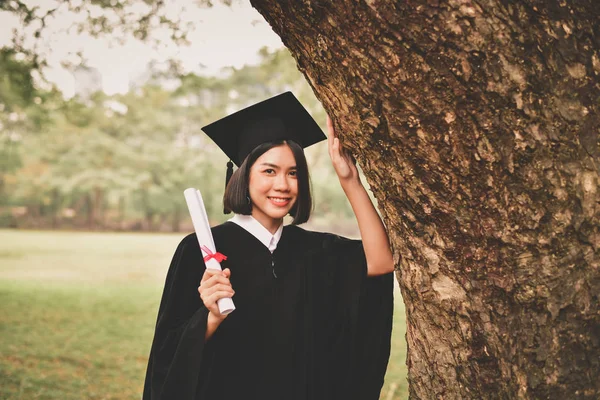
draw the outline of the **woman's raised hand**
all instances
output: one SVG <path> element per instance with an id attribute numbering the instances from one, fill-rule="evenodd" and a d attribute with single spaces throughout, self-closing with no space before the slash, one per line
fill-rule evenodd
<path id="1" fill-rule="evenodd" d="M 328 115 L 327 119 L 328 141 L 328 148 L 330 157 L 337 175 L 341 182 L 355 180 L 359 181 L 359 175 L 356 167 L 354 157 L 342 148 L 339 138 L 336 136 L 332 121 Z"/>
<path id="2" fill-rule="evenodd" d="M 215 318 L 220 319 L 225 319 L 227 315 L 222 315 L 219 310 L 217 303 L 218 300 L 222 298 L 231 298 L 235 293 L 231 285 L 230 280 L 231 271 L 227 268 L 223 271 L 211 269 L 206 269 L 203 275 L 198 291 L 205 306 Z"/>

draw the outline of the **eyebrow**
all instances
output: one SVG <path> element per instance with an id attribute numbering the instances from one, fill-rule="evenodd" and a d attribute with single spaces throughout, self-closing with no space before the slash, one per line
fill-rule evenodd
<path id="1" fill-rule="evenodd" d="M 266 166 L 277 169 L 278 169 L 282 168 L 278 166 L 278 165 L 270 163 L 262 163 L 259 165 L 264 166 Z M 297 167 L 295 165 L 289 168 L 290 169 L 297 169 Z"/>

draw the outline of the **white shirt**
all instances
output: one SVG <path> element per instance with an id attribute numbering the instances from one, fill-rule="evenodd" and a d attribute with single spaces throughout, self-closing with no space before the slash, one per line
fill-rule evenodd
<path id="1" fill-rule="evenodd" d="M 283 222 L 279 227 L 275 233 L 273 234 L 254 218 L 250 215 L 235 214 L 229 221 L 237 224 L 255 237 L 266 247 L 273 253 L 281 237 L 283 228 Z"/>

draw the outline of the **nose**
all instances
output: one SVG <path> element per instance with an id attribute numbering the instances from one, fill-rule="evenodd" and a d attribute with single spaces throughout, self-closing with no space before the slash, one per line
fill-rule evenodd
<path id="1" fill-rule="evenodd" d="M 280 191 L 286 192 L 290 190 L 290 187 L 287 174 L 283 173 L 277 174 L 274 184 L 274 189 Z"/>

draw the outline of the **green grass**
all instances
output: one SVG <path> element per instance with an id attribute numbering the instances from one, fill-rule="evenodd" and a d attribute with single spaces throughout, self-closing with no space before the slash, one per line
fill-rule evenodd
<path id="1" fill-rule="evenodd" d="M 182 234 L 130 234 L 16 231 L 0 230 L 0 336 L 0 399 L 140 399 L 146 364 L 164 277 L 172 254 Z M 397 291 L 391 359 L 381 399 L 407 399 L 406 358 L 404 307 Z"/>

